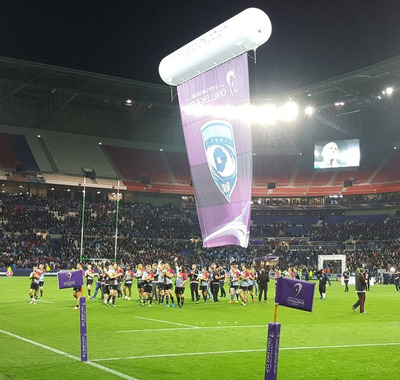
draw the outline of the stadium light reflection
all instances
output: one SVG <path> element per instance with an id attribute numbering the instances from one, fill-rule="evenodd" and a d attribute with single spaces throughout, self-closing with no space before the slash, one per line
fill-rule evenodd
<path id="1" fill-rule="evenodd" d="M 298 115 L 298 105 L 291 101 L 289 101 L 278 109 L 278 111 L 279 119 L 285 121 L 292 121 L 296 119 Z"/>
<path id="2" fill-rule="evenodd" d="M 314 112 L 314 108 L 311 106 L 307 106 L 305 109 L 305 114 L 309 116 L 311 116 Z"/>
<path id="3" fill-rule="evenodd" d="M 394 91 L 393 87 L 387 87 L 383 92 L 382 90 L 382 94 L 385 95 L 390 95 L 388 96 L 392 95 L 393 91 Z"/>
<path id="4" fill-rule="evenodd" d="M 298 115 L 298 107 L 296 103 L 290 101 L 278 107 L 274 104 L 270 103 L 262 105 L 257 105 L 223 106 L 217 107 L 201 104 L 194 104 L 187 106 L 181 108 L 182 112 L 198 117 L 206 116 L 210 116 L 214 118 L 224 118 L 228 116 L 245 120 L 250 120 L 254 123 L 268 126 L 273 125 L 280 121 L 287 122 L 295 120 Z"/>

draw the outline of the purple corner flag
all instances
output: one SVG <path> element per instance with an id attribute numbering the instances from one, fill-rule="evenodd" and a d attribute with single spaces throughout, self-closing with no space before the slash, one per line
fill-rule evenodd
<path id="1" fill-rule="evenodd" d="M 87 339 L 87 334 L 86 313 L 86 298 L 84 297 L 80 297 L 79 299 L 80 311 L 80 329 L 81 351 L 81 361 L 88 361 Z"/>
<path id="2" fill-rule="evenodd" d="M 265 380 L 277 380 L 278 365 L 279 351 L 280 337 L 280 333 L 281 323 L 269 323 L 268 328 L 268 335 L 266 357 L 265 376 Z"/>
<path id="3" fill-rule="evenodd" d="M 288 278 L 280 277 L 277 280 L 276 285 L 275 304 L 288 307 L 302 310 L 312 312 L 313 305 L 314 293 L 315 284 L 309 282 L 292 279 Z"/>
<path id="4" fill-rule="evenodd" d="M 57 273 L 59 289 L 75 287 L 79 287 L 83 286 L 83 271 L 81 270 L 77 270 L 75 271 L 71 271 L 59 272 Z"/>

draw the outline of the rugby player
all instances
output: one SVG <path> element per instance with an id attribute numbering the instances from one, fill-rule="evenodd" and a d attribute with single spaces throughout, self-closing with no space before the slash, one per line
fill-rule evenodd
<path id="1" fill-rule="evenodd" d="M 30 304 L 35 304 L 37 303 L 39 287 L 39 281 L 41 274 L 37 266 L 33 266 L 32 272 L 30 274 L 29 278 L 31 281 L 29 293 L 30 299 Z"/>
<path id="2" fill-rule="evenodd" d="M 232 302 L 238 303 L 238 302 L 237 298 L 234 302 L 234 300 L 236 297 L 237 291 L 239 287 L 239 283 L 240 273 L 235 265 L 231 265 L 229 278 L 230 282 L 229 290 L 230 292 L 230 299 L 229 303 L 234 303 Z"/>
<path id="3" fill-rule="evenodd" d="M 191 270 L 188 275 L 190 282 L 190 287 L 192 303 L 194 300 L 197 304 L 200 298 L 198 290 L 199 284 L 199 279 L 198 281 L 199 273 L 200 275 L 198 268 L 197 270 L 197 265 L 193 264 Z"/>
<path id="4" fill-rule="evenodd" d="M 175 292 L 177 300 L 177 304 L 178 308 L 183 308 L 184 302 L 184 300 L 185 286 L 188 280 L 188 278 L 183 266 L 180 266 L 176 275 L 175 286 Z"/>
<path id="5" fill-rule="evenodd" d="M 40 298 L 43 298 L 44 280 L 45 275 L 45 271 L 44 264 L 39 264 L 39 269 L 40 275 L 39 282 Z"/>
<path id="6" fill-rule="evenodd" d="M 76 305 L 74 308 L 74 310 L 78 310 L 79 308 L 79 300 L 83 295 L 83 286 L 79 286 L 81 287 L 73 287 L 73 297 L 76 298 Z M 82 270 L 82 276 L 84 277 L 83 267 L 81 263 L 78 263 L 76 269 L 78 270 Z"/>
<path id="7" fill-rule="evenodd" d="M 164 286 L 165 303 L 166 301 L 165 307 L 169 307 L 169 297 L 171 300 L 171 306 L 175 308 L 173 293 L 172 291 L 173 285 L 174 269 L 170 267 L 170 266 L 167 262 L 165 265 Z"/>
<path id="8" fill-rule="evenodd" d="M 134 273 L 131 265 L 128 265 L 128 266 L 123 279 L 124 283 L 123 289 L 124 299 L 127 300 L 131 300 L 132 292 L 132 282 L 133 284 Z M 129 295 L 126 294 L 127 288 L 128 290 Z"/>
<path id="9" fill-rule="evenodd" d="M 152 268 L 150 264 L 147 264 L 143 273 L 143 278 L 142 276 L 143 284 L 143 301 L 141 306 L 144 308 L 147 300 L 149 301 L 149 307 L 153 306 L 152 305 L 152 298 L 153 300 L 152 293 L 152 283 L 154 280 L 154 273 L 152 272 Z"/>
<path id="10" fill-rule="evenodd" d="M 135 277 L 137 280 L 137 287 L 139 295 L 139 302 L 142 302 L 143 298 L 143 285 L 144 287 L 143 278 L 143 266 L 142 264 L 138 264 L 136 270 Z"/>
<path id="11" fill-rule="evenodd" d="M 86 279 L 87 288 L 88 292 L 88 296 L 91 297 L 91 287 L 93 283 L 94 279 L 94 275 L 95 273 L 93 269 L 92 268 L 91 264 L 87 264 L 87 269 L 84 276 Z"/>
<path id="12" fill-rule="evenodd" d="M 242 265 L 242 271 L 240 275 L 241 284 L 237 292 L 239 295 L 242 301 L 242 305 L 245 306 L 247 305 L 248 294 L 249 280 L 250 275 L 248 270 L 247 269 L 246 265 Z"/>
<path id="13" fill-rule="evenodd" d="M 203 296 L 204 303 L 207 303 L 207 300 L 208 296 L 207 291 L 209 280 L 209 275 L 207 272 L 205 267 L 203 267 L 199 276 L 200 285 L 200 289 L 201 293 Z"/>

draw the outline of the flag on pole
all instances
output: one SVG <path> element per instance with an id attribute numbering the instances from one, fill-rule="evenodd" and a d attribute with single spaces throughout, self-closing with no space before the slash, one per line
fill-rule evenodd
<path id="1" fill-rule="evenodd" d="M 79 287 L 83 286 L 83 271 L 81 270 L 78 270 L 74 271 L 65 271 L 59 272 L 57 273 L 59 289 L 75 287 Z"/>
<path id="2" fill-rule="evenodd" d="M 315 284 L 309 282 L 287 278 L 279 277 L 276 282 L 275 304 L 288 307 L 302 310 L 312 312 L 314 295 Z"/>
<path id="3" fill-rule="evenodd" d="M 251 122 L 249 116 L 250 99 L 247 55 L 243 54 L 177 86 L 185 140 L 203 241 L 203 247 L 212 247 L 230 245 L 248 246 L 250 223 L 252 179 L 252 143 Z"/>

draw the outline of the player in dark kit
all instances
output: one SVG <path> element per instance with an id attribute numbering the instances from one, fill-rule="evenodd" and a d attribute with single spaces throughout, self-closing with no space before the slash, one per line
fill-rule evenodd
<path id="1" fill-rule="evenodd" d="M 198 280 L 200 273 L 195 264 L 193 265 L 192 266 L 191 270 L 188 275 L 188 276 L 190 283 L 191 298 L 194 303 L 195 300 L 197 304 L 200 298 L 198 290 L 199 284 L 199 280 Z"/>
<path id="2" fill-rule="evenodd" d="M 132 291 L 132 286 L 134 275 L 134 273 L 131 265 L 128 265 L 128 267 L 125 273 L 125 275 L 123 279 L 124 281 L 124 285 L 123 289 L 124 297 L 125 300 L 129 300 L 131 299 Z M 126 290 L 128 289 L 128 293 L 129 295 L 126 294 Z"/>
<path id="3" fill-rule="evenodd" d="M 29 277 L 31 281 L 31 283 L 29 293 L 30 299 L 30 303 L 36 304 L 38 296 L 39 286 L 39 281 L 41 274 L 37 266 L 34 266 L 32 271 Z"/>
<path id="4" fill-rule="evenodd" d="M 330 287 L 331 285 L 331 283 L 324 268 L 316 273 L 318 281 L 319 281 L 319 286 L 320 298 L 323 300 L 327 299 L 326 298 L 326 286 L 328 282 Z"/>
<path id="5" fill-rule="evenodd" d="M 84 277 L 85 276 L 87 284 L 88 296 L 91 297 L 91 287 L 93 283 L 94 279 L 94 275 L 95 273 L 90 264 L 87 265 L 87 271 L 86 269 Z"/>
<path id="6" fill-rule="evenodd" d="M 264 302 L 267 302 L 267 298 L 268 288 L 269 277 L 267 273 L 266 273 L 264 269 L 261 269 L 260 273 L 258 277 L 259 291 L 259 302 L 261 301 L 263 293 L 264 293 Z"/>
<path id="7" fill-rule="evenodd" d="M 362 268 L 356 273 L 355 282 L 355 289 L 357 293 L 358 297 L 358 299 L 356 303 L 352 306 L 352 310 L 355 312 L 357 307 L 360 306 L 360 313 L 365 313 L 364 307 L 365 303 L 366 287 L 367 289 L 367 282 L 364 276 L 363 270 Z"/>
<path id="8" fill-rule="evenodd" d="M 73 290 L 73 297 L 76 298 L 76 306 L 73 308 L 76 310 L 80 309 L 79 308 L 79 300 L 83 295 L 83 286 L 79 287 L 74 287 Z M 84 275 L 83 268 L 82 264 L 78 263 L 77 266 L 77 270 L 81 270 L 82 272 L 82 276 L 84 279 Z"/>
<path id="9" fill-rule="evenodd" d="M 222 297 L 226 297 L 226 292 L 224 287 L 226 279 L 226 272 L 224 268 L 220 265 L 218 268 L 219 286 L 220 292 L 220 296 Z"/>
<path id="10" fill-rule="evenodd" d="M 349 292 L 348 284 L 349 282 L 349 272 L 346 268 L 345 271 L 343 273 L 343 278 L 345 286 L 345 288 L 344 292 Z"/>
<path id="11" fill-rule="evenodd" d="M 400 290 L 400 274 L 399 270 L 395 270 L 397 271 L 393 274 L 393 282 L 395 286 L 396 291 L 399 292 Z"/>
<path id="12" fill-rule="evenodd" d="M 214 262 L 211 266 L 212 269 L 210 273 L 211 290 L 213 297 L 213 301 L 216 302 L 220 302 L 218 301 L 219 283 L 219 278 L 217 266 Z"/>
<path id="13" fill-rule="evenodd" d="M 92 298 L 91 296 L 90 299 L 95 300 L 97 296 L 99 289 L 101 290 L 102 297 L 103 299 L 103 292 L 104 278 L 104 274 L 102 266 L 99 263 L 97 266 L 97 277 L 98 277 L 95 288 L 95 292 Z"/>
<path id="14" fill-rule="evenodd" d="M 147 299 L 149 302 L 149 307 L 153 306 L 152 305 L 152 298 L 153 300 L 152 293 L 152 283 L 154 280 L 154 274 L 152 270 L 151 264 L 147 264 L 143 273 L 142 279 L 143 281 L 143 296 L 142 307 L 145 307 Z"/>
<path id="15" fill-rule="evenodd" d="M 169 307 L 169 298 L 171 301 L 171 306 L 175 308 L 173 293 L 172 291 L 173 285 L 174 269 L 170 267 L 169 263 L 165 263 L 164 268 L 165 273 L 164 276 L 164 287 L 165 303 L 165 307 Z"/>
<path id="16" fill-rule="evenodd" d="M 199 276 L 200 286 L 200 290 L 203 296 L 204 301 L 206 304 L 208 296 L 207 293 L 207 289 L 209 281 L 209 275 L 207 272 L 205 267 L 203 267 Z"/>
<path id="17" fill-rule="evenodd" d="M 177 274 L 176 275 L 175 288 L 175 292 L 177 300 L 177 304 L 178 308 L 183 308 L 184 303 L 184 299 L 185 285 L 187 283 L 188 279 L 187 275 L 184 270 L 184 266 L 180 266 Z"/>

